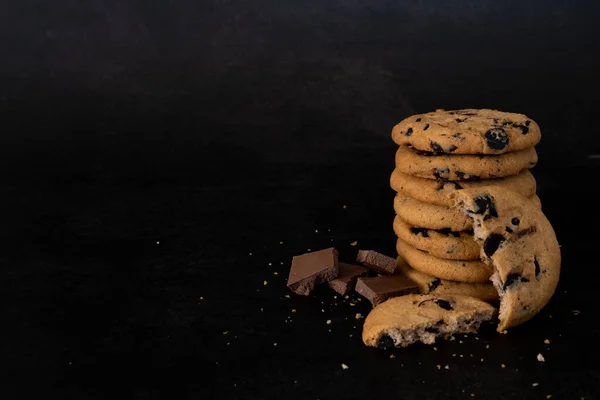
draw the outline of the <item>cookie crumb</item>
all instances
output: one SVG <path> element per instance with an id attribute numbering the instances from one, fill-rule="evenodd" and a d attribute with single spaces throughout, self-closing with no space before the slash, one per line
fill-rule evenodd
<path id="1" fill-rule="evenodd" d="M 276 277 L 278 274 L 278 272 L 276 271 L 273 273 Z"/>
<path id="2" fill-rule="evenodd" d="M 341 366 L 343 370 L 345 370 L 349 369 L 349 366 L 343 363 L 342 362 Z"/>
<path id="3" fill-rule="evenodd" d="M 263 312 L 263 308 L 261 307 L 260 311 Z"/>
<path id="4" fill-rule="evenodd" d="M 578 310 L 573 310 L 573 314 L 576 316 L 580 314 L 580 311 Z"/>
<path id="5" fill-rule="evenodd" d="M 461 340 L 459 340 L 459 344 L 462 344 L 464 342 Z"/>
<path id="6" fill-rule="evenodd" d="M 544 344 L 549 345 L 550 343 L 551 342 L 547 339 L 545 339 L 544 342 Z"/>
<path id="7" fill-rule="evenodd" d="M 254 254 L 250 252 L 249 255 L 252 256 Z"/>
<path id="8" fill-rule="evenodd" d="M 506 334 L 509 332 L 506 330 L 501 331 L 503 332 L 499 332 L 502 334 Z"/>
<path id="9" fill-rule="evenodd" d="M 204 300 L 204 297 L 200 296 L 199 300 L 200 298 L 200 301 L 202 301 Z"/>
<path id="10" fill-rule="evenodd" d="M 356 313 L 355 317 L 356 319 L 360 319 L 364 317 L 363 316 L 361 313 Z"/>
<path id="11" fill-rule="evenodd" d="M 318 233 L 318 231 L 319 230 L 315 229 L 315 233 Z"/>
<path id="12" fill-rule="evenodd" d="M 449 370 L 449 365 L 445 365 L 445 367 L 443 367 L 447 370 Z"/>
<path id="13" fill-rule="evenodd" d="M 358 242 L 356 241 L 349 243 L 353 246 L 357 246 Z"/>
<path id="14" fill-rule="evenodd" d="M 279 244 L 282 245 L 285 243 L 282 241 L 280 241 Z"/>
<path id="15" fill-rule="evenodd" d="M 475 394 L 473 393 L 471 393 L 471 397 L 475 397 Z"/>
<path id="16" fill-rule="evenodd" d="M 433 350 L 436 351 L 437 351 L 437 347 L 433 347 Z"/>
<path id="17" fill-rule="evenodd" d="M 269 266 L 272 266 L 272 263 L 268 263 Z"/>
<path id="18" fill-rule="evenodd" d="M 292 313 L 296 313 L 296 309 L 292 309 L 291 311 Z"/>
<path id="19" fill-rule="evenodd" d="M 349 334 L 349 337 L 353 337 L 353 335 L 351 334 Z"/>
<path id="20" fill-rule="evenodd" d="M 395 355 L 394 354 L 390 354 L 389 358 L 392 359 L 396 358 L 395 357 Z"/>
<path id="21" fill-rule="evenodd" d="M 283 297 L 289 298 L 291 297 L 287 294 Z"/>
<path id="22" fill-rule="evenodd" d="M 441 365 L 437 364 L 439 365 L 436 365 L 436 367 L 439 371 L 441 369 Z"/>
<path id="23" fill-rule="evenodd" d="M 263 284 L 265 287 L 268 283 L 269 282 L 265 280 L 263 283 Z"/>
<path id="24" fill-rule="evenodd" d="M 486 349 L 489 349 L 490 347 L 488 343 L 486 346 Z"/>
<path id="25" fill-rule="evenodd" d="M 354 303 L 350 303 L 350 306 L 354 306 L 357 304 Z"/>
<path id="26" fill-rule="evenodd" d="M 327 320 L 326 323 L 326 324 L 330 325 L 328 324 L 331 324 L 332 321 L 331 320 Z"/>
<path id="27" fill-rule="evenodd" d="M 501 364 L 501 368 L 506 368 L 505 364 Z"/>
<path id="28" fill-rule="evenodd" d="M 536 387 L 540 384 L 538 383 L 532 383 L 533 388 L 534 387 Z"/>
<path id="29" fill-rule="evenodd" d="M 545 360 L 544 356 L 540 353 L 538 353 L 537 358 L 538 361 L 541 362 L 545 362 Z"/>
<path id="30" fill-rule="evenodd" d="M 545 396 L 547 397 L 545 398 L 549 399 L 553 396 L 550 394 L 549 394 Z"/>
<path id="31" fill-rule="evenodd" d="M 277 342 L 274 342 L 273 345 L 275 348 L 277 346 Z"/>
<path id="32" fill-rule="evenodd" d="M 223 331 L 223 335 L 227 335 L 228 333 L 228 331 Z"/>
<path id="33" fill-rule="evenodd" d="M 343 209 L 347 209 L 347 205 L 343 205 Z"/>

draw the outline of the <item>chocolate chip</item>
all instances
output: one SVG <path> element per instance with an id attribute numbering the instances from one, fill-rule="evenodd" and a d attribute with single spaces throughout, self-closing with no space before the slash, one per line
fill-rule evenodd
<path id="1" fill-rule="evenodd" d="M 531 122 L 530 120 L 527 120 L 525 123 L 526 126 L 529 126 Z"/>
<path id="2" fill-rule="evenodd" d="M 449 170 L 448 168 L 436 168 L 433 170 L 433 174 L 436 178 L 441 179 L 447 179 L 450 171 Z"/>
<path id="3" fill-rule="evenodd" d="M 448 152 L 450 152 L 450 153 L 455 151 L 456 149 L 457 151 L 457 147 L 453 145 L 452 145 L 448 148 Z"/>
<path id="4" fill-rule="evenodd" d="M 453 182 L 455 189 L 455 190 L 459 190 L 463 188 L 461 185 L 456 182 Z"/>
<path id="5" fill-rule="evenodd" d="M 483 247 L 485 253 L 487 257 L 491 257 L 501 245 L 505 239 L 502 235 L 496 233 L 492 233 L 485 239 Z"/>
<path id="6" fill-rule="evenodd" d="M 436 278 L 430 282 L 428 286 L 429 292 L 431 292 L 438 288 L 438 286 L 442 285 L 441 279 L 437 278 Z"/>
<path id="7" fill-rule="evenodd" d="M 447 300 L 439 299 L 434 300 L 434 301 L 439 307 L 444 309 L 447 310 L 453 310 L 453 308 L 451 304 Z"/>
<path id="8" fill-rule="evenodd" d="M 516 217 L 514 217 L 513 219 L 512 217 L 511 223 L 514 225 L 519 225 L 520 221 L 520 219 Z"/>
<path id="9" fill-rule="evenodd" d="M 483 221 L 487 220 L 491 218 L 498 218 L 498 214 L 496 209 L 495 204 L 491 196 L 487 195 L 481 195 L 483 196 L 478 196 L 473 200 L 477 208 L 473 212 L 477 214 L 483 215 Z"/>
<path id="10" fill-rule="evenodd" d="M 444 148 L 443 150 L 442 146 L 437 143 L 432 141 L 431 143 L 431 147 L 435 155 L 436 154 L 441 154 L 445 153 Z"/>
<path id="11" fill-rule="evenodd" d="M 506 227 L 506 232 L 509 233 L 513 233 L 513 229 L 511 227 L 507 226 Z"/>
<path id="12" fill-rule="evenodd" d="M 434 156 L 435 154 L 435 153 L 427 151 L 419 150 L 415 150 L 415 152 L 417 155 L 429 157 L 430 156 Z"/>
<path id="13" fill-rule="evenodd" d="M 526 126 L 518 124 L 513 124 L 513 126 L 520 129 L 522 134 L 525 135 L 527 135 L 529 132 L 529 128 Z"/>
<path id="14" fill-rule="evenodd" d="M 509 142 L 509 138 L 504 129 L 500 128 L 492 128 L 485 133 L 485 137 L 487 142 L 488 147 L 497 150 L 502 150 L 507 146 Z"/>
<path id="15" fill-rule="evenodd" d="M 454 115 L 456 113 L 451 111 L 449 113 L 450 115 Z"/>
<path id="16" fill-rule="evenodd" d="M 456 122 L 459 123 L 461 123 L 465 121 L 466 119 L 466 118 L 464 119 L 456 118 Z"/>
<path id="17" fill-rule="evenodd" d="M 421 118 L 417 118 L 416 121 L 416 122 L 420 122 L 421 120 Z"/>
<path id="18" fill-rule="evenodd" d="M 389 335 L 383 334 L 379 339 L 377 343 L 377 347 L 382 349 L 385 350 L 389 350 L 394 348 L 395 346 L 394 341 Z"/>
<path id="19" fill-rule="evenodd" d="M 505 290 L 514 284 L 518 282 L 520 282 L 525 283 L 530 281 L 526 278 L 518 274 L 509 274 L 507 277 L 505 282 L 503 286 L 503 290 Z"/>
<path id="20" fill-rule="evenodd" d="M 416 235 L 421 234 L 423 237 L 428 238 L 429 236 L 428 229 L 426 228 L 410 227 L 410 230 L 412 234 Z"/>
<path id="21" fill-rule="evenodd" d="M 424 131 L 428 129 L 430 125 L 428 122 L 424 127 L 423 129 Z"/>
<path id="22" fill-rule="evenodd" d="M 452 231 L 450 228 L 442 228 L 444 229 L 439 229 L 435 231 L 445 236 L 447 236 L 451 235 L 454 237 L 459 237 L 461 233 Z"/>
<path id="23" fill-rule="evenodd" d="M 409 129 L 405 132 L 404 133 L 405 136 L 411 136 L 413 132 L 413 130 L 411 126 L 410 128 L 407 128 Z"/>
<path id="24" fill-rule="evenodd" d="M 540 278 L 539 277 L 541 271 L 539 263 L 536 257 L 534 257 L 535 273 L 536 278 Z"/>
<path id="25" fill-rule="evenodd" d="M 477 181 L 481 179 L 479 176 L 462 172 L 463 171 L 455 171 L 456 175 L 462 180 L 473 181 Z"/>

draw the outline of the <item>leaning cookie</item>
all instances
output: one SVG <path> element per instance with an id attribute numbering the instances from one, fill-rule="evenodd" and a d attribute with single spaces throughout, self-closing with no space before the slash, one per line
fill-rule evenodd
<path id="1" fill-rule="evenodd" d="M 405 260 L 398 256 L 398 263 L 397 272 L 406 276 L 419 285 L 419 292 L 422 294 L 428 294 L 445 295 L 449 294 L 469 296 L 494 304 L 498 303 L 498 294 L 492 283 L 467 283 L 445 280 L 421 272 L 410 267 Z"/>
<path id="2" fill-rule="evenodd" d="M 422 295 L 413 294 L 393 298 L 376 306 L 367 316 L 363 328 L 362 338 L 365 345 L 385 349 L 396 347 L 405 347 L 418 341 L 428 344 L 434 344 L 436 337 L 447 338 L 455 334 L 476 332 L 482 322 L 491 320 L 495 314 L 495 308 L 486 302 L 468 296 L 450 295 Z"/>
<path id="3" fill-rule="evenodd" d="M 423 251 L 417 249 L 400 239 L 397 239 L 396 248 L 399 256 L 406 260 L 411 267 L 424 273 L 443 279 L 447 280 L 471 283 L 488 283 L 493 269 L 482 261 L 468 260 L 449 260 L 437 258 Z"/>
<path id="4" fill-rule="evenodd" d="M 473 220 L 475 237 L 482 247 L 481 255 L 483 259 L 494 268 L 494 272 L 491 279 L 500 296 L 499 331 L 521 324 L 532 318 L 548 303 L 556 288 L 560 274 L 561 255 L 559 245 L 552 226 L 540 209 L 531 201 L 517 193 L 492 187 L 485 188 L 458 190 L 455 195 L 456 206 Z"/>
<path id="5" fill-rule="evenodd" d="M 521 150 L 535 146 L 541 140 L 541 133 L 538 124 L 523 114 L 510 113 L 486 109 L 466 109 L 452 111 L 440 110 L 424 114 L 414 115 L 405 119 L 396 125 L 392 131 L 392 138 L 398 145 L 411 145 L 418 150 L 429 151 L 439 154 L 443 153 L 464 154 L 499 154 Z"/>
<path id="6" fill-rule="evenodd" d="M 525 170 L 516 175 L 504 178 L 492 179 L 480 181 L 459 181 L 437 180 L 421 178 L 405 174 L 395 168 L 390 177 L 390 186 L 397 192 L 401 192 L 417 200 L 427 203 L 449 207 L 453 207 L 453 202 L 450 196 L 453 192 L 460 189 L 473 188 L 485 186 L 496 186 L 515 191 L 527 197 L 535 196 L 536 190 L 536 180 L 529 170 Z"/>
<path id="7" fill-rule="evenodd" d="M 412 226 L 403 221 L 400 217 L 396 216 L 393 223 L 393 228 L 397 236 L 417 249 L 425 251 L 433 256 L 445 259 L 460 260 L 479 260 L 480 254 L 480 248 L 473 238 L 473 233 L 469 231 L 453 231 L 449 229 L 441 229 L 435 230 Z"/>
<path id="8" fill-rule="evenodd" d="M 526 169 L 534 167 L 538 160 L 536 151 L 534 147 L 500 155 L 435 155 L 431 153 L 419 151 L 402 145 L 396 153 L 396 168 L 406 174 L 429 179 L 441 179 L 462 181 L 499 178 L 515 175 Z"/>

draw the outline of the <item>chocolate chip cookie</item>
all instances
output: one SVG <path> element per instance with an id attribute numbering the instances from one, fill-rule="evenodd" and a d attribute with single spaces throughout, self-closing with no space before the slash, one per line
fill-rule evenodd
<path id="1" fill-rule="evenodd" d="M 434 153 L 417 150 L 407 146 L 401 146 L 396 153 L 396 168 L 406 174 L 429 179 L 441 179 L 458 181 L 500 178 L 518 174 L 525 169 L 532 168 L 537 164 L 538 158 L 535 148 L 531 147 L 526 149 L 499 155 L 435 155 Z"/>
<path id="2" fill-rule="evenodd" d="M 423 251 L 413 247 L 401 239 L 397 239 L 396 248 L 399 256 L 403 258 L 412 268 L 432 276 L 447 280 L 472 283 L 487 283 L 492 273 L 492 268 L 482 261 L 450 260 L 437 258 Z"/>
<path id="3" fill-rule="evenodd" d="M 453 202 L 450 196 L 455 190 L 485 186 L 496 186 L 515 191 L 527 197 L 533 196 L 536 192 L 536 180 L 529 170 L 525 170 L 518 174 L 504 178 L 492 179 L 480 181 L 455 181 L 426 179 L 413 176 L 403 173 L 396 168 L 391 175 L 390 180 L 390 186 L 397 192 L 401 192 L 417 200 L 427 203 L 451 207 L 453 206 Z"/>
<path id="4" fill-rule="evenodd" d="M 414 115 L 398 123 L 392 130 L 392 138 L 398 145 L 410 145 L 419 150 L 431 152 L 437 154 L 500 154 L 517 151 L 533 147 L 540 141 L 541 137 L 540 129 L 537 123 L 523 114 L 510 113 L 486 109 L 466 109 L 452 111 L 440 110 L 424 114 Z"/>
<path id="5" fill-rule="evenodd" d="M 398 256 L 398 262 L 397 273 L 403 274 L 418 284 L 420 293 L 425 294 L 434 294 L 441 295 L 452 294 L 470 296 L 494 304 L 498 302 L 498 294 L 492 283 L 467 283 L 445 280 L 421 272 L 410 267 L 405 260 Z"/>
<path id="6" fill-rule="evenodd" d="M 462 333 L 476 332 L 482 322 L 491 320 L 494 316 L 496 311 L 494 307 L 483 301 L 468 296 L 450 295 L 425 295 L 411 294 L 390 299 L 376 306 L 368 315 L 363 326 L 362 338 L 365 345 L 387 349 L 398 347 L 405 347 L 415 342 L 420 341 L 426 344 L 434 344 L 437 337 L 447 338 L 455 334 Z"/>
<path id="7" fill-rule="evenodd" d="M 439 229 L 437 230 L 412 226 L 403 221 L 400 217 L 396 216 L 393 225 L 393 229 L 398 237 L 414 247 L 427 252 L 433 256 L 446 259 L 459 260 L 480 260 L 480 247 L 474 240 L 472 231 L 453 231 L 449 229 Z"/>
<path id="8" fill-rule="evenodd" d="M 518 325 L 532 318 L 545 306 L 552 296 L 559 281 L 561 260 L 560 248 L 551 224 L 535 203 L 517 193 L 495 187 L 459 190 L 454 194 L 457 207 L 468 216 L 473 219 L 475 236 L 482 249 L 481 254 L 486 263 L 493 267 L 494 272 L 491 279 L 500 296 L 499 331 Z"/>

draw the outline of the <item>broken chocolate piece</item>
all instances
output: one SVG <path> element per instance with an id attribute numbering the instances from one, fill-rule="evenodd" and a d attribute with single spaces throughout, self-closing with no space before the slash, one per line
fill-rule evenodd
<path id="1" fill-rule="evenodd" d="M 507 134 L 504 129 L 500 128 L 492 128 L 485 133 L 485 137 L 487 142 L 488 147 L 495 150 L 502 150 L 507 146 L 509 142 L 509 138 Z"/>
<path id="2" fill-rule="evenodd" d="M 530 281 L 526 278 L 518 274 L 514 273 L 508 275 L 505 282 L 503 286 L 503 290 L 505 290 L 517 282 L 521 282 L 526 283 Z"/>
<path id="3" fill-rule="evenodd" d="M 500 234 L 496 233 L 492 233 L 485 239 L 483 247 L 485 253 L 487 257 L 491 257 L 505 240 L 505 238 Z"/>
<path id="4" fill-rule="evenodd" d="M 404 133 L 405 136 L 411 136 L 413 132 L 413 130 L 411 126 L 410 128 L 407 128 L 409 129 L 405 132 Z"/>
<path id="5" fill-rule="evenodd" d="M 396 268 L 397 264 L 397 260 L 393 258 L 384 255 L 371 250 L 359 250 L 357 256 L 357 261 L 368 268 L 382 274 L 393 274 Z"/>
<path id="6" fill-rule="evenodd" d="M 493 217 L 498 219 L 498 215 L 492 196 L 484 195 L 480 195 L 482 196 L 478 196 L 473 200 L 478 209 L 472 211 L 476 214 L 483 215 L 483 220 L 485 221 Z"/>
<path id="7" fill-rule="evenodd" d="M 417 235 L 421 234 L 422 237 L 427 238 L 429 237 L 429 232 L 428 234 L 429 229 L 425 228 L 414 227 L 410 227 L 410 230 L 412 234 Z"/>
<path id="8" fill-rule="evenodd" d="M 338 276 L 338 253 L 336 249 L 332 248 L 326 249 L 293 257 L 292 264 L 289 275 L 287 285 L 292 291 L 300 295 L 309 295 L 316 285 L 325 282 L 330 281 Z"/>
<path id="9" fill-rule="evenodd" d="M 534 257 L 535 274 L 536 278 L 540 278 L 539 277 L 541 271 L 539 263 L 537 259 L 537 257 Z"/>
<path id="10" fill-rule="evenodd" d="M 405 275 L 395 275 L 391 276 L 385 276 L 358 278 L 356 285 L 356 292 L 369 300 L 374 306 L 383 302 L 393 297 L 414 293 L 419 293 L 419 288 L 417 284 Z"/>
<path id="11" fill-rule="evenodd" d="M 394 348 L 395 346 L 393 339 L 388 335 L 385 334 L 381 336 L 377 342 L 377 347 L 382 349 L 384 350 L 388 350 Z"/>
<path id="12" fill-rule="evenodd" d="M 341 295 L 345 295 L 349 293 L 354 290 L 356 283 L 358 277 L 361 277 L 366 275 L 368 271 L 366 268 L 359 266 L 340 262 L 338 267 L 339 271 L 337 278 L 334 279 L 328 282 L 328 286 L 335 291 Z"/>
<path id="13" fill-rule="evenodd" d="M 429 292 L 433 292 L 439 286 L 442 284 L 441 279 L 437 278 L 436 278 L 430 282 L 428 286 Z"/>
<path id="14" fill-rule="evenodd" d="M 446 310 L 452 310 L 454 309 L 450 303 L 449 301 L 441 299 L 436 299 L 435 302 L 438 306 Z"/>

